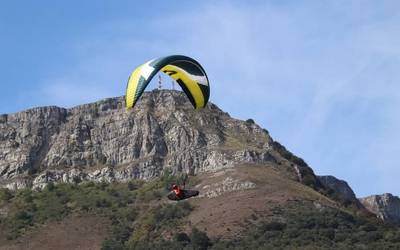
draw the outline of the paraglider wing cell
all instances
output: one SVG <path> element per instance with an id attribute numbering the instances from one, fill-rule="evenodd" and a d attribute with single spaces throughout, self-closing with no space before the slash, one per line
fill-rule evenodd
<path id="1" fill-rule="evenodd" d="M 126 107 L 130 108 L 134 107 L 138 100 L 153 77 L 160 71 L 161 71 L 173 78 L 181 87 L 191 102 L 195 109 L 199 109 L 204 108 L 208 101 L 210 93 L 209 82 L 206 73 L 200 64 L 192 58 L 179 55 L 174 55 L 149 61 L 136 68 L 130 76 L 128 80 L 126 92 Z"/>

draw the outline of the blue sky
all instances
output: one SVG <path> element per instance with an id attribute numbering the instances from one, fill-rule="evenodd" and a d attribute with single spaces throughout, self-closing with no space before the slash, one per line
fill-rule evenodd
<path id="1" fill-rule="evenodd" d="M 400 28 L 400 1 L 314 1 L 63 1 L 3 1 L 0 10 L 0 70 L 1 74 L 0 113 L 11 113 L 35 106 L 54 105 L 68 107 L 108 97 L 123 95 L 127 78 L 136 66 L 150 59 L 171 54 L 184 54 L 193 57 L 202 63 L 208 74 L 212 87 L 211 100 L 234 117 L 243 119 L 252 118 L 271 133 L 272 137 L 302 158 L 320 175 L 333 175 L 345 180 L 350 184 L 358 196 L 388 192 L 400 196 L 400 162 L 396 159 L 400 154 Z"/>

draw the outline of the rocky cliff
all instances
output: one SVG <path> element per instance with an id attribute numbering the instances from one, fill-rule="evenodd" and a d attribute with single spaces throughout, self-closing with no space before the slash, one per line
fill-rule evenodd
<path id="1" fill-rule="evenodd" d="M 124 101 L 122 97 L 106 99 L 95 103 L 87 104 L 68 109 L 57 107 L 40 107 L 13 114 L 4 114 L 0 116 L 0 185 L 12 189 L 28 187 L 41 188 L 50 182 L 78 182 L 83 180 L 104 181 L 126 181 L 133 178 L 148 179 L 159 175 L 166 171 L 194 174 L 205 172 L 210 172 L 233 167 L 243 162 L 268 164 L 286 171 L 287 177 L 300 181 L 305 177 L 309 183 L 315 181 L 313 171 L 301 159 L 294 156 L 278 143 L 274 142 L 266 130 L 261 128 L 251 120 L 245 121 L 234 119 L 211 103 L 201 111 L 194 110 L 182 92 L 168 90 L 145 92 L 135 109 L 129 110 L 124 109 Z"/>
<path id="2" fill-rule="evenodd" d="M 371 212 L 375 214 L 377 217 L 386 222 L 400 225 L 400 198 L 389 193 L 386 193 L 381 195 L 374 195 L 359 199 L 362 204 Z"/>
<path id="3" fill-rule="evenodd" d="M 333 176 L 316 176 L 322 185 L 334 192 L 331 196 L 338 198 L 338 200 L 344 204 L 350 203 L 354 204 L 359 208 L 365 210 L 365 209 L 378 217 L 381 220 L 388 223 L 400 225 L 400 200 L 399 198 L 388 193 L 380 195 L 374 195 L 363 198 L 358 199 L 351 188 L 346 181 L 338 179 Z"/>
<path id="4" fill-rule="evenodd" d="M 354 202 L 358 204 L 359 204 L 359 202 L 355 194 L 351 188 L 346 181 L 338 179 L 336 177 L 328 175 L 329 176 L 318 176 L 318 180 L 326 187 L 334 191 L 339 198 L 345 202 Z"/>

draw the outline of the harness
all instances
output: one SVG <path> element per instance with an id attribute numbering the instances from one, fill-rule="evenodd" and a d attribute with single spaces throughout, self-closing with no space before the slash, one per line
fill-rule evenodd
<path id="1" fill-rule="evenodd" d="M 179 188 L 173 189 L 173 190 L 175 194 L 177 197 L 181 197 L 183 194 L 182 190 L 178 187 Z"/>

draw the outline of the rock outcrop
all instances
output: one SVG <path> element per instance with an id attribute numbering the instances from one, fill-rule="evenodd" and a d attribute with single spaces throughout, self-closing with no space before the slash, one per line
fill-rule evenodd
<path id="1" fill-rule="evenodd" d="M 367 209 L 374 214 L 379 218 L 385 222 L 400 225 L 400 198 L 389 193 L 386 193 L 381 195 L 374 195 L 359 199 L 366 209 Z"/>
<path id="2" fill-rule="evenodd" d="M 318 180 L 326 187 L 333 190 L 335 193 L 342 201 L 347 202 L 347 201 L 352 202 L 359 204 L 359 202 L 355 194 L 351 188 L 346 181 L 342 180 L 339 179 L 333 176 L 327 175 L 329 176 L 318 176 Z"/>
<path id="3" fill-rule="evenodd" d="M 243 121 L 232 118 L 212 103 L 202 110 L 194 110 L 184 94 L 178 91 L 164 90 L 145 93 L 135 108 L 131 110 L 125 110 L 123 97 L 105 99 L 95 103 L 87 104 L 68 109 L 56 107 L 43 107 L 30 109 L 19 113 L 0 115 L 0 186 L 16 189 L 27 187 L 42 188 L 49 182 L 78 182 L 83 180 L 102 181 L 127 181 L 133 178 L 147 179 L 158 176 L 167 170 L 173 173 L 184 172 L 191 174 L 209 171 L 215 171 L 225 168 L 231 168 L 240 163 L 247 162 L 268 164 L 285 170 L 290 178 L 302 181 L 303 175 L 314 176 L 312 170 L 301 159 L 294 156 L 278 143 L 273 141 L 266 130 L 261 128 L 251 120 Z"/>

